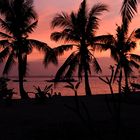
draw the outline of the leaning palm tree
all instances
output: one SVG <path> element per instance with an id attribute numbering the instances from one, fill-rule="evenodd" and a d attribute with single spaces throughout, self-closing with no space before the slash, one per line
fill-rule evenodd
<path id="1" fill-rule="evenodd" d="M 26 73 L 27 67 L 27 55 L 31 53 L 34 47 L 39 50 L 46 51 L 50 49 L 45 43 L 32 39 L 28 39 L 28 35 L 34 31 L 34 30 L 37 26 L 38 21 L 37 19 L 37 15 L 33 8 L 33 1 L 31 0 L 7 0 L 2 2 L 4 3 L 6 7 L 0 8 L 1 15 L 0 22 L 0 26 L 3 31 L 4 32 L 0 32 L 0 37 L 4 38 L 2 39 L 4 40 L 0 40 L 0 46 L 2 50 L 0 53 L 0 62 L 3 62 L 7 57 L 5 66 L 2 74 L 8 74 L 8 73 L 11 69 L 13 65 L 17 60 L 18 63 L 18 67 L 19 85 L 20 95 L 22 99 L 27 99 L 28 95 L 25 91 L 23 85 L 23 79 Z"/>
<path id="2" fill-rule="evenodd" d="M 55 55 L 58 56 L 63 54 L 64 50 L 68 50 L 73 48 L 75 47 L 74 51 L 71 54 L 57 72 L 55 78 L 56 79 L 64 78 L 69 78 L 73 76 L 75 71 L 77 70 L 79 80 L 82 80 L 82 74 L 84 74 L 85 85 L 85 89 L 86 95 L 92 95 L 89 82 L 89 74 L 91 74 L 91 69 L 92 65 L 96 73 L 101 72 L 101 70 L 100 66 L 97 61 L 97 60 L 94 55 L 95 50 L 95 46 L 99 46 L 104 45 L 111 36 L 109 35 L 96 36 L 96 32 L 99 27 L 99 21 L 100 21 L 99 17 L 102 13 L 103 11 L 107 11 L 108 9 L 106 5 L 104 4 L 99 3 L 94 5 L 89 11 L 87 7 L 86 0 L 84 0 L 81 4 L 77 13 L 73 12 L 72 13 L 68 14 L 64 12 L 57 14 L 56 15 L 51 22 L 52 28 L 59 27 L 63 30 L 57 32 L 53 32 L 51 35 L 51 39 L 57 42 L 57 41 L 64 40 L 66 44 L 65 45 L 54 48 Z M 47 64 L 50 57 L 47 56 L 45 60 Z"/>

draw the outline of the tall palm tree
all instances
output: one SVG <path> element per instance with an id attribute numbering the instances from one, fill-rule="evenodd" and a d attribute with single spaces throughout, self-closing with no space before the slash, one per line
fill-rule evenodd
<path id="1" fill-rule="evenodd" d="M 3 74 L 8 74 L 8 73 L 11 69 L 11 68 L 16 61 L 17 58 L 18 66 L 19 86 L 20 91 L 20 95 L 22 99 L 27 99 L 28 95 L 25 91 L 23 85 L 23 79 L 26 73 L 27 67 L 27 55 L 28 55 L 32 52 L 33 48 L 34 47 L 39 50 L 46 51 L 50 49 L 46 44 L 37 40 L 31 39 L 28 38 L 28 35 L 34 31 L 34 30 L 37 26 L 38 21 L 37 19 L 37 15 L 33 8 L 33 0 L 7 0 L 2 3 L 6 6 L 0 8 L 0 13 L 1 11 L 2 18 L 0 18 L 0 26 L 4 32 L 0 32 L 0 37 L 1 37 L 5 40 L 0 40 L 0 45 L 1 49 L 3 49 L 0 53 L 0 61 L 3 62 L 5 58 L 7 58 L 5 66 L 3 72 Z"/>
<path id="2" fill-rule="evenodd" d="M 114 36 L 114 40 L 113 43 L 111 47 L 111 55 L 112 57 L 117 63 L 115 74 L 115 78 L 114 76 L 115 79 L 118 73 L 120 78 L 120 84 L 122 79 L 122 75 L 124 72 L 125 82 L 125 89 L 128 90 L 129 90 L 129 84 L 128 80 L 130 75 L 132 74 L 133 70 L 133 68 L 137 68 L 136 69 L 140 68 L 139 61 L 140 63 L 140 55 L 134 54 L 130 52 L 136 48 L 136 44 L 135 31 L 133 31 L 128 37 L 128 33 L 126 37 L 126 35 L 123 28 L 123 25 L 117 27 L 117 34 L 115 38 Z M 121 87 L 119 87 L 119 92 L 121 92 Z"/>
<path id="3" fill-rule="evenodd" d="M 86 95 L 92 95 L 89 82 L 89 74 L 91 74 L 91 68 L 92 66 L 96 73 L 97 72 L 101 72 L 101 70 L 100 66 L 97 61 L 97 60 L 94 55 L 95 50 L 95 46 L 103 46 L 111 36 L 109 35 L 96 36 L 96 32 L 99 27 L 99 21 L 100 21 L 99 17 L 102 13 L 103 11 L 107 11 L 108 9 L 106 5 L 104 4 L 99 4 L 101 3 L 96 4 L 89 10 L 88 10 L 86 2 L 86 0 L 83 0 L 79 8 L 77 13 L 73 12 L 72 13 L 68 14 L 64 12 L 57 14 L 56 15 L 51 22 L 52 28 L 59 27 L 63 30 L 57 32 L 53 32 L 51 35 L 51 39 L 55 41 L 64 40 L 69 45 L 65 45 L 54 48 L 55 55 L 59 56 L 63 54 L 64 50 L 68 50 L 74 48 L 75 46 L 76 50 L 71 53 L 71 54 L 57 72 L 55 78 L 55 79 L 59 79 L 63 77 L 69 78 L 74 75 L 74 73 L 77 69 L 79 80 L 82 80 L 82 74 L 84 74 L 85 85 L 85 89 Z M 45 62 L 48 62 L 48 55 L 45 60 Z"/>
<path id="4" fill-rule="evenodd" d="M 134 16 L 137 11 L 137 0 L 124 0 L 122 5 L 121 10 L 122 21 L 121 26 L 118 26 L 116 31 L 117 31 L 116 35 L 113 39 L 112 37 L 112 44 L 107 46 L 111 51 L 111 55 L 112 57 L 116 62 L 117 63 L 116 70 L 114 78 L 116 79 L 116 77 L 119 73 L 119 81 L 120 83 L 119 88 L 119 92 L 121 92 L 121 89 L 122 75 L 124 72 L 125 82 L 125 89 L 129 90 L 129 86 L 128 77 L 132 74 L 133 70 L 133 67 L 138 69 L 139 68 L 140 56 L 135 54 L 133 54 L 130 52 L 136 48 L 136 31 L 133 31 L 130 35 L 128 34 L 129 26 Z M 104 49 L 106 48 L 101 48 Z"/>

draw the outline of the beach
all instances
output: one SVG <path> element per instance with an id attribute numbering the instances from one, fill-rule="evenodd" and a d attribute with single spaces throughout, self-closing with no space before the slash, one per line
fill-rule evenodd
<path id="1" fill-rule="evenodd" d="M 78 97 L 79 108 L 77 109 L 75 97 L 71 96 L 63 97 L 56 97 L 43 103 L 33 100 L 26 101 L 22 100 L 12 100 L 11 102 L 1 101 L 0 104 L 0 140 L 7 140 L 11 139 L 18 140 L 31 140 L 56 139 L 60 140 L 67 139 L 67 140 L 74 139 L 84 139 L 89 140 L 94 139 L 99 140 L 97 139 L 105 140 L 118 139 L 122 140 L 127 139 L 139 140 L 140 120 L 139 121 L 140 115 L 140 94 L 132 94 L 126 97 L 121 97 L 120 108 L 120 119 L 115 118 L 110 112 L 107 104 L 109 103 L 112 111 L 113 111 L 115 115 L 115 109 L 113 108 L 112 95 L 95 95 L 90 97 L 82 96 Z M 118 95 L 114 98 L 118 99 Z M 118 103 L 118 100 L 115 102 Z"/>

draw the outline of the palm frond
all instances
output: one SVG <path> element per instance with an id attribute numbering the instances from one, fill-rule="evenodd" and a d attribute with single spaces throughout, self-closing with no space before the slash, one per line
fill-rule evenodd
<path id="1" fill-rule="evenodd" d="M 110 54 L 113 59 L 117 62 L 119 62 L 119 57 L 120 59 L 118 52 L 118 51 L 115 46 L 114 46 L 110 47 L 111 54 L 110 52 Z"/>
<path id="2" fill-rule="evenodd" d="M 135 37 L 139 39 L 140 37 L 140 28 L 138 28 L 135 32 Z"/>
<path id="3" fill-rule="evenodd" d="M 73 49 L 74 44 L 70 44 L 66 45 L 62 45 L 55 48 L 53 48 L 53 50 L 56 56 L 60 56 L 64 54 L 65 51 L 68 51 Z"/>
<path id="4" fill-rule="evenodd" d="M 138 62 L 140 62 L 140 55 L 134 54 L 130 54 L 130 59 L 134 60 Z"/>
<path id="5" fill-rule="evenodd" d="M 34 9 L 33 10 L 33 6 L 29 6 L 31 7 L 28 7 L 27 11 L 26 9 L 25 18 L 26 16 L 28 20 L 34 19 L 34 20 L 38 19 L 38 15 Z M 26 4 L 26 6 L 27 6 L 27 5 Z"/>
<path id="6" fill-rule="evenodd" d="M 56 42 L 62 39 L 62 33 L 60 32 L 53 32 L 50 37 L 50 39 L 56 41 Z"/>
<path id="7" fill-rule="evenodd" d="M 56 14 L 52 21 L 51 22 L 51 27 L 53 28 L 58 27 L 62 27 L 62 28 L 71 26 L 70 18 L 68 14 L 64 12 L 60 13 L 62 14 Z"/>
<path id="8" fill-rule="evenodd" d="M 8 56 L 9 52 L 9 48 L 7 46 L 5 49 L 0 52 L 0 63 L 3 62 L 4 59 Z"/>
<path id="9" fill-rule="evenodd" d="M 56 41 L 56 42 L 60 40 L 64 40 L 65 42 L 72 41 L 76 41 L 74 42 L 79 41 L 79 33 L 78 35 L 79 31 L 78 33 L 77 29 L 71 29 L 73 30 L 69 29 L 67 29 L 67 28 L 59 32 L 53 32 L 50 37 L 52 41 L 53 40 Z"/>
<path id="10" fill-rule="evenodd" d="M 34 46 L 32 44 L 31 46 L 30 39 L 24 38 L 23 37 L 21 41 L 20 41 L 22 48 L 22 52 L 24 52 L 26 54 L 31 54 L 33 50 Z"/>
<path id="11" fill-rule="evenodd" d="M 94 43 L 91 47 L 94 49 L 92 50 L 101 51 L 99 52 L 105 51 L 112 48 L 114 46 L 112 44 L 102 43 Z"/>
<path id="12" fill-rule="evenodd" d="M 90 41 L 91 46 L 93 44 L 94 40 L 95 39 L 93 39 L 95 35 L 98 28 L 98 24 L 96 20 L 97 19 L 91 19 L 93 20 L 89 19 L 91 21 L 88 21 L 86 28 L 86 37 L 88 41 L 89 43 Z"/>
<path id="13" fill-rule="evenodd" d="M 29 44 L 35 48 L 40 51 L 40 50 L 46 52 L 50 50 L 50 48 L 46 43 L 36 40 L 32 39 L 28 39 Z"/>
<path id="14" fill-rule="evenodd" d="M 89 55 L 89 61 L 88 59 L 89 62 L 87 64 L 91 63 L 95 72 L 97 73 L 102 72 L 102 70 L 97 60 L 93 54 L 89 51 L 88 53 Z M 89 69 L 86 69 L 90 71 L 90 65 L 86 67 Z"/>
<path id="15" fill-rule="evenodd" d="M 55 48 L 51 49 L 46 53 L 45 52 L 44 62 L 43 62 L 46 68 L 50 62 L 51 62 L 56 65 L 58 64 L 58 56 L 59 56 L 63 55 L 65 51 L 69 51 L 68 50 L 73 48 L 73 45 L 63 45 L 59 46 Z"/>
<path id="16" fill-rule="evenodd" d="M 56 42 L 60 40 L 62 40 L 66 37 L 64 36 L 67 36 L 66 32 L 62 31 L 63 32 L 53 32 L 50 37 L 52 41 L 53 40 L 56 41 Z"/>
<path id="17" fill-rule="evenodd" d="M 130 52 L 136 48 L 137 47 L 135 42 L 133 41 L 129 42 L 126 42 L 125 47 L 124 49 L 123 47 L 123 51 L 126 52 Z"/>
<path id="18" fill-rule="evenodd" d="M 131 22 L 131 21 L 134 16 L 136 12 L 137 14 L 137 0 L 124 0 L 121 8 L 121 13 L 124 23 L 126 21 Z"/>
<path id="19" fill-rule="evenodd" d="M 128 38 L 127 36 L 127 42 L 130 42 L 134 39 L 136 31 L 137 30 L 133 30 L 129 36 Z"/>
<path id="20" fill-rule="evenodd" d="M 14 63 L 15 65 L 15 60 L 14 59 L 15 55 L 13 51 L 12 51 L 7 60 L 3 71 L 3 74 L 8 74 L 11 69 L 11 68 L 13 65 Z"/>
<path id="21" fill-rule="evenodd" d="M 137 0 L 124 0 L 121 8 L 122 22 L 122 27 L 124 31 L 124 33 L 127 33 L 128 31 L 129 24 L 132 20 L 132 19 L 137 12 Z"/>
<path id="22" fill-rule="evenodd" d="M 21 0 L 19 1 L 15 0 L 11 1 L 7 0 L 6 7 L 8 8 L 2 8 L 2 10 L 3 20 L 1 17 L 0 22 L 2 24 L 0 24 L 3 29 L 7 32 L 13 34 L 14 36 L 18 36 L 16 35 L 19 34 L 21 35 L 21 31 L 23 33 L 27 27 L 31 25 L 32 22 L 36 19 L 37 19 L 37 15 L 33 7 L 33 2 L 30 2 L 33 0 Z M 28 5 L 26 4 L 31 3 Z"/>
<path id="23" fill-rule="evenodd" d="M 96 58 L 94 57 L 93 56 L 92 62 L 93 68 L 96 73 L 102 72 L 102 70 Z"/>
<path id="24" fill-rule="evenodd" d="M 70 67 L 71 59 L 72 61 L 75 56 L 75 52 L 73 52 L 66 60 L 62 66 L 60 67 L 55 76 L 55 79 L 58 80 L 62 78 L 63 77 L 64 77 L 66 70 Z"/>
<path id="25" fill-rule="evenodd" d="M 9 25 L 10 23 L 9 21 L 9 23 L 5 21 L 1 18 L 0 19 L 0 27 L 8 33 L 12 34 L 11 33 L 11 29 Z"/>
<path id="26" fill-rule="evenodd" d="M 130 52 L 136 48 L 136 42 L 134 41 L 133 40 L 135 36 L 135 30 L 133 30 L 129 37 L 127 39 L 125 43 L 125 49 L 124 47 L 125 52 Z"/>
<path id="27" fill-rule="evenodd" d="M 114 38 L 113 35 L 109 34 L 108 35 L 104 35 L 96 36 L 93 38 L 94 42 L 104 42 L 102 43 L 114 42 Z"/>
<path id="28" fill-rule="evenodd" d="M 130 67 L 131 66 L 138 69 L 140 68 L 140 65 L 134 61 L 132 60 L 128 63 L 130 63 Z"/>
<path id="29" fill-rule="evenodd" d="M 0 48 L 5 48 L 11 46 L 11 44 L 7 41 L 9 40 L 0 40 Z"/>
<path id="30" fill-rule="evenodd" d="M 0 36 L 3 38 L 13 39 L 13 37 L 5 33 L 1 32 L 0 31 Z"/>
<path id="31" fill-rule="evenodd" d="M 33 2 L 35 1 L 31 0 L 28 0 L 24 1 L 24 4 L 22 4 L 24 8 L 25 12 L 26 10 L 25 15 L 27 14 L 28 14 L 27 17 L 30 19 L 37 19 L 38 16 L 36 12 L 33 7 Z M 26 17 L 26 16 L 25 16 L 25 17 Z"/>
<path id="32" fill-rule="evenodd" d="M 89 14 L 90 16 L 88 17 L 92 17 L 95 16 L 93 17 L 101 15 L 103 11 L 108 11 L 108 6 L 104 4 L 100 3 L 98 3 L 94 5 L 91 9 Z"/>
<path id="33" fill-rule="evenodd" d="M 101 51 L 105 51 L 112 48 L 115 41 L 112 35 L 103 35 L 99 36 L 93 37 L 92 41 L 93 39 L 93 44 L 91 46 L 95 51 L 95 49 Z"/>
<path id="34" fill-rule="evenodd" d="M 25 2 L 24 0 L 24 5 L 30 7 L 33 5 L 33 0 L 26 0 Z"/>
<path id="35" fill-rule="evenodd" d="M 69 62 L 69 67 L 64 77 L 67 78 L 71 78 L 74 74 L 76 70 L 77 66 L 78 68 L 79 60 L 79 53 L 76 53 L 78 54 L 74 54 L 76 55 L 72 58 L 70 64 Z"/>
<path id="36" fill-rule="evenodd" d="M 100 16 L 103 12 L 104 11 L 108 11 L 108 6 L 104 4 L 98 3 L 94 5 L 91 9 L 89 13 L 88 20 L 87 21 L 86 34 L 90 35 L 91 34 L 95 34 L 96 30 L 97 30 L 99 25 L 99 20 L 101 20 L 97 17 Z"/>
<path id="37" fill-rule="evenodd" d="M 11 8 L 10 6 L 11 10 L 13 10 L 15 15 L 17 16 L 15 18 L 21 19 L 19 20 L 24 22 L 22 23 L 27 23 L 32 22 L 30 21 L 37 18 L 37 14 L 34 9 L 33 6 L 33 1 L 31 0 L 25 0 L 27 1 L 23 0 L 21 1 L 15 1 L 11 2 L 11 6 L 10 4 Z"/>
<path id="38" fill-rule="evenodd" d="M 70 16 L 71 26 L 68 26 L 72 28 L 76 26 L 73 25 L 77 25 L 77 13 L 74 13 L 73 10 L 70 14 Z"/>
<path id="39" fill-rule="evenodd" d="M 46 54 L 45 52 L 45 56 L 43 62 L 44 66 L 47 67 L 50 62 L 51 64 L 51 62 L 56 65 L 58 64 L 58 60 L 57 56 L 52 48 L 51 50 L 49 50 Z"/>
<path id="40" fill-rule="evenodd" d="M 77 16 L 77 19 L 79 26 L 80 29 L 84 30 L 87 20 L 87 9 L 86 0 L 83 0 L 80 5 Z"/>
<path id="41" fill-rule="evenodd" d="M 23 34 L 25 34 L 32 33 L 37 26 L 38 22 L 39 21 L 36 21 L 34 22 L 30 25 L 24 30 L 23 29 Z"/>

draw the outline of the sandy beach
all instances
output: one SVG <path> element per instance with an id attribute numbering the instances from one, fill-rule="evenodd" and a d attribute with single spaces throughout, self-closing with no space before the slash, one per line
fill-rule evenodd
<path id="1" fill-rule="evenodd" d="M 9 103 L 4 102 L 6 101 L 0 101 L 0 140 L 43 140 L 50 139 L 48 140 L 55 139 L 59 140 L 82 139 L 90 140 L 92 139 L 99 140 L 97 139 L 104 140 L 119 139 L 126 140 L 124 139 L 131 140 L 139 140 L 140 138 L 139 132 L 140 128 L 140 94 L 132 94 L 126 97 L 121 97 L 120 112 L 120 120 L 115 117 L 118 113 L 113 106 L 112 97 L 111 95 L 98 95 L 90 97 L 86 97 L 84 96 L 78 97 L 79 104 L 79 108 L 76 107 L 75 97 L 58 97 L 47 101 L 43 103 L 40 103 L 33 100 L 28 101 L 18 100 L 14 100 Z M 118 96 L 114 97 L 117 99 L 116 103 L 118 106 Z M 108 103 L 110 107 L 109 110 Z"/>

